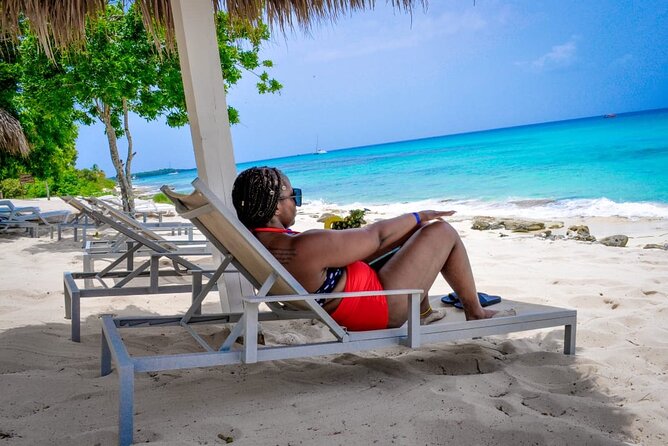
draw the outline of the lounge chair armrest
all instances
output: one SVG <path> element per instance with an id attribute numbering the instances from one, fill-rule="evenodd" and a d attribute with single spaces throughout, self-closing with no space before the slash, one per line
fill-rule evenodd
<path id="1" fill-rule="evenodd" d="M 251 303 L 276 302 L 281 302 L 296 301 L 308 299 L 320 299 L 324 297 L 328 299 L 337 298 L 359 297 L 383 295 L 388 296 L 392 295 L 421 294 L 425 291 L 419 289 L 401 289 L 397 290 L 370 291 L 350 292 L 345 292 L 321 294 L 289 295 L 254 296 L 241 298 L 243 301 Z"/>

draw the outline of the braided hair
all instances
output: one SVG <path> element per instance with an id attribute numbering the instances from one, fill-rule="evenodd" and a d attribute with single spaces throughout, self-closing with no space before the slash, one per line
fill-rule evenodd
<path id="1" fill-rule="evenodd" d="M 245 226 L 251 229 L 264 226 L 271 220 L 278 205 L 282 183 L 283 173 L 274 167 L 251 167 L 240 173 L 235 180 L 232 192 L 232 200 L 239 219 Z"/>

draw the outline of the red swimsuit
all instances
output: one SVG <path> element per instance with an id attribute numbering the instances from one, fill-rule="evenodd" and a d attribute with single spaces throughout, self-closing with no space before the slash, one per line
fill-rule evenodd
<path id="1" fill-rule="evenodd" d="M 342 299 L 339 305 L 331 315 L 336 322 L 352 331 L 360 331 L 382 329 L 387 328 L 389 320 L 389 314 L 386 296 L 369 296 L 367 297 L 353 297 Z M 362 261 L 357 261 L 347 266 L 347 278 L 344 292 L 365 291 L 382 291 L 383 287 L 378 278 L 376 271 Z"/>

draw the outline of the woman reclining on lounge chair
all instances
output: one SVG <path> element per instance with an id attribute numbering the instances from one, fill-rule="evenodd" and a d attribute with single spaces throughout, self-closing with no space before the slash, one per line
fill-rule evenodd
<path id="1" fill-rule="evenodd" d="M 429 290 L 440 272 L 462 301 L 467 320 L 493 317 L 496 312 L 482 308 L 478 300 L 475 283 L 465 248 L 455 229 L 440 218 L 452 215 L 454 211 L 424 210 L 369 224 L 363 228 L 342 230 L 309 230 L 300 234 L 289 229 L 295 222 L 296 207 L 301 205 L 301 190 L 293 188 L 288 178 L 276 168 L 261 167 L 246 169 L 236 178 L 232 193 L 233 203 L 240 220 L 300 283 L 307 291 L 324 295 L 319 303 L 340 324 L 353 331 L 400 327 L 407 319 L 408 296 L 382 296 L 336 299 L 327 299 L 326 294 L 331 292 L 370 291 L 413 288 Z M 421 324 L 429 323 L 442 318 L 445 314 L 444 309 L 431 309 L 426 291 L 421 302 Z M 377 272 L 364 261 L 376 258 L 400 246 L 402 246 Z"/>

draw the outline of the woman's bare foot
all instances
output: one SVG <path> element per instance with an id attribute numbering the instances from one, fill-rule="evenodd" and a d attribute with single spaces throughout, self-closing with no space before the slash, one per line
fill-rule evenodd
<path id="1" fill-rule="evenodd" d="M 420 319 L 420 325 L 427 325 L 439 320 L 443 319 L 446 315 L 446 310 L 443 308 L 438 308 L 436 309 L 431 309 L 431 312 L 424 317 Z"/>
<path id="2" fill-rule="evenodd" d="M 487 309 L 480 307 L 476 310 L 471 312 L 465 310 L 466 320 L 473 320 L 486 319 L 494 317 L 497 313 L 497 311 Z"/>

